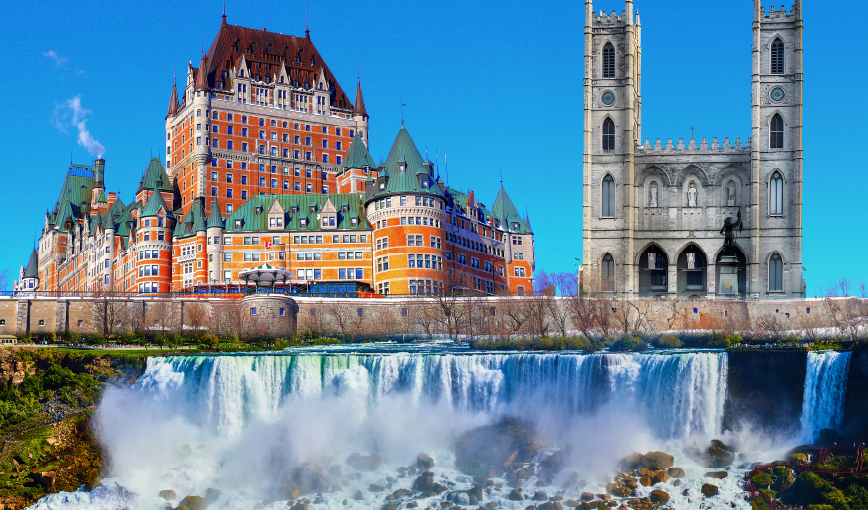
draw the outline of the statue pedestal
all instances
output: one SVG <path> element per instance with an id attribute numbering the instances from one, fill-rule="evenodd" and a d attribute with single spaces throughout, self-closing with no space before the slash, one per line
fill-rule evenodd
<path id="1" fill-rule="evenodd" d="M 721 297 L 737 297 L 740 293 L 738 286 L 738 273 L 739 261 L 737 257 L 733 255 L 722 255 L 717 263 L 720 269 L 720 275 L 717 295 Z"/>

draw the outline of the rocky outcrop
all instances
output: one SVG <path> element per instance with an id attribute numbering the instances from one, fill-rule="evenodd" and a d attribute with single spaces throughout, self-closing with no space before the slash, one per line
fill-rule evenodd
<path id="1" fill-rule="evenodd" d="M 704 483 L 701 488 L 701 492 L 704 496 L 708 497 L 712 497 L 717 495 L 719 491 L 718 486 L 708 483 Z"/>
<path id="2" fill-rule="evenodd" d="M 439 494 L 446 491 L 447 487 L 433 481 L 434 474 L 430 472 L 426 472 L 421 474 L 413 483 L 412 490 L 420 493 L 420 498 L 424 498 Z"/>
<path id="3" fill-rule="evenodd" d="M 455 464 L 457 468 L 470 475 L 482 477 L 499 476 L 512 466 L 531 462 L 539 450 L 543 443 L 533 435 L 531 425 L 514 418 L 505 418 L 494 424 L 473 429 L 460 436 L 453 447 L 456 457 Z"/>

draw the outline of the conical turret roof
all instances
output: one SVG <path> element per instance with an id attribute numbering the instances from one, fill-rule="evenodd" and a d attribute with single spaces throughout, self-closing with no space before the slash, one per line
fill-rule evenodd
<path id="1" fill-rule="evenodd" d="M 360 80 L 357 83 L 357 88 L 356 97 L 354 105 L 354 114 L 363 116 L 367 117 L 367 114 L 365 106 L 361 87 Z"/>
<path id="2" fill-rule="evenodd" d="M 494 217 L 501 221 L 503 230 L 519 233 L 531 233 L 529 226 L 518 212 L 502 185 L 501 186 L 491 211 Z"/>
<path id="3" fill-rule="evenodd" d="M 142 217 L 146 217 L 157 216 L 161 208 L 165 211 L 167 216 L 172 216 L 172 212 L 168 207 L 160 192 L 155 185 L 153 191 L 143 209 L 142 213 Z"/>
<path id="4" fill-rule="evenodd" d="M 34 248 L 31 254 L 27 265 L 24 271 L 24 278 L 34 278 L 38 277 L 38 257 L 37 250 Z"/>
<path id="5" fill-rule="evenodd" d="M 137 191 L 139 192 L 157 187 L 161 191 L 172 192 L 174 191 L 169 177 L 159 158 L 151 158 L 148 167 L 145 171 Z"/>
<path id="6" fill-rule="evenodd" d="M 176 83 L 173 83 L 172 92 L 171 92 L 169 108 L 168 109 L 167 117 L 172 117 L 176 116 L 178 112 L 179 106 L 178 96 Z"/>
<path id="7" fill-rule="evenodd" d="M 220 212 L 218 203 L 216 199 L 215 199 L 212 204 L 206 227 L 209 228 L 223 228 L 223 220 Z"/>
<path id="8" fill-rule="evenodd" d="M 376 166 L 367 148 L 358 133 L 357 133 L 350 143 L 345 160 L 342 166 L 345 169 L 356 168 L 360 169 L 365 167 L 376 168 Z"/>

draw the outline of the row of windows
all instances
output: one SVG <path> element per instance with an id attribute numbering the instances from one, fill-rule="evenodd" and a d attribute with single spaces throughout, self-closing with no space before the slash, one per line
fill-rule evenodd
<path id="1" fill-rule="evenodd" d="M 408 268 L 429 269 L 442 270 L 442 257 L 428 254 L 408 254 Z"/>
<path id="2" fill-rule="evenodd" d="M 225 183 L 234 183 L 234 177 L 232 173 L 225 173 Z M 220 182 L 219 172 L 211 171 L 211 180 L 215 182 Z M 327 181 L 329 177 L 328 172 L 322 171 L 319 176 L 322 181 Z M 240 175 L 240 184 L 247 185 L 247 175 Z M 301 177 L 301 169 L 296 167 L 293 172 L 294 177 Z M 270 168 L 270 173 L 274 174 L 278 172 L 279 167 L 273 164 Z M 234 167 L 232 160 L 225 160 L 226 168 L 230 169 Z M 290 175 L 289 167 L 282 167 L 282 175 Z M 312 169 L 306 169 L 305 178 L 312 178 Z M 260 163 L 258 171 L 262 172 L 267 170 L 266 165 Z M 216 159 L 212 159 L 211 166 L 215 167 L 219 164 Z M 247 170 L 247 164 L 242 161 L 240 169 Z M 259 178 L 261 183 L 263 178 Z"/>
<path id="3" fill-rule="evenodd" d="M 436 207 L 443 210 L 443 205 L 442 201 L 427 197 L 415 196 L 414 199 L 415 205 L 421 207 Z M 375 202 L 375 210 L 390 208 L 392 207 L 392 197 L 386 197 L 380 199 Z M 408 196 L 401 196 L 396 198 L 398 198 L 398 202 L 400 206 L 408 206 Z"/>
<path id="4" fill-rule="evenodd" d="M 259 126 L 264 127 L 268 125 L 272 127 L 282 126 L 284 128 L 290 128 L 289 123 L 285 121 L 270 120 L 260 117 L 258 121 Z M 228 122 L 232 122 L 236 120 L 232 113 L 226 113 L 224 120 Z M 337 136 L 342 136 L 342 127 L 334 127 L 334 134 Z M 212 119 L 216 120 L 220 120 L 219 111 L 212 111 Z M 248 124 L 248 116 L 240 116 L 240 124 Z M 311 132 L 312 128 L 310 124 L 304 124 L 304 131 Z M 321 132 L 328 135 L 328 126 L 321 126 Z M 292 128 L 296 130 L 302 129 L 299 123 L 293 123 Z M 195 116 L 201 117 L 203 111 L 199 108 Z M 354 137 L 354 130 L 350 129 L 349 134 L 350 138 Z"/>
<path id="5" fill-rule="evenodd" d="M 225 188 L 225 198 L 235 198 L 235 190 L 232 188 Z M 249 196 L 248 190 L 241 190 L 239 198 L 242 200 L 247 200 Z M 219 191 L 217 187 L 211 187 L 211 197 L 218 197 Z M 271 179 L 270 188 L 274 189 L 278 189 L 278 183 L 276 179 Z M 293 183 L 293 189 L 296 191 L 301 191 L 301 183 L 297 181 Z M 312 183 L 305 183 L 305 190 L 308 194 L 312 192 Z M 289 181 L 285 180 L 284 179 L 282 189 L 286 190 L 290 189 Z M 322 194 L 328 194 L 329 192 L 328 186 L 324 185 L 322 187 Z M 268 187 L 263 177 L 260 181 L 259 187 Z M 259 192 L 259 195 L 264 195 L 266 192 Z"/>
<path id="6" fill-rule="evenodd" d="M 290 158 L 290 149 L 284 147 L 280 152 L 277 146 L 272 146 L 268 148 L 264 145 L 258 145 L 258 154 L 263 155 L 269 155 L 273 157 L 277 157 Z M 309 151 L 305 151 L 303 159 L 307 161 L 314 161 L 314 155 Z M 322 163 L 330 163 L 330 155 L 327 153 L 322 153 L 320 159 Z M 296 148 L 293 152 L 292 158 L 298 160 L 302 159 L 301 151 Z M 220 140 L 217 138 L 211 138 L 211 146 L 214 148 L 220 148 Z M 234 145 L 234 141 L 230 140 L 226 142 L 226 150 L 235 150 Z M 335 164 L 342 164 L 342 155 L 335 155 Z M 241 148 L 241 152 L 248 152 L 248 143 L 242 143 Z M 201 140 L 197 139 L 197 143 L 201 144 Z"/>

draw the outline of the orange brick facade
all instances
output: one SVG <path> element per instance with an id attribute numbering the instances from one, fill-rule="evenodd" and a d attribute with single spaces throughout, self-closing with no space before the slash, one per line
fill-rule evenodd
<path id="1" fill-rule="evenodd" d="M 104 193 L 105 160 L 69 169 L 56 206 L 46 216 L 41 239 L 15 287 L 18 292 L 85 293 L 105 291 L 137 293 L 199 292 L 205 289 L 242 290 L 247 285 L 239 273 L 267 263 L 293 274 L 282 290 L 302 293 L 311 282 L 348 282 L 364 284 L 381 295 L 432 294 L 448 291 L 475 291 L 489 294 L 530 292 L 533 288 L 534 250 L 529 220 L 520 216 L 502 186 L 490 210 L 472 193 L 448 188 L 423 157 L 402 125 L 386 161 L 376 165 L 368 152 L 368 118 L 358 84 L 355 104 L 349 102 L 308 37 L 298 38 L 227 25 L 225 21 L 199 68 L 189 67 L 181 100 L 174 86 L 166 119 L 167 165 L 153 157 L 145 170 L 133 202 L 125 206 L 114 193 Z M 274 49 L 277 42 L 284 44 L 282 52 Z"/>

